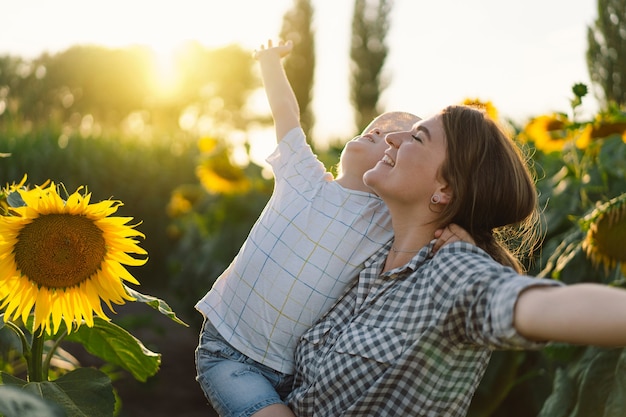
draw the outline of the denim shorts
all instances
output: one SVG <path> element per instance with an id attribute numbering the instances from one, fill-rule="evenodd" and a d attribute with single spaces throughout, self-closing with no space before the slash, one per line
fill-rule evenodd
<path id="1" fill-rule="evenodd" d="M 221 417 L 248 417 L 263 408 L 273 404 L 285 404 L 284 399 L 291 390 L 293 382 L 293 376 L 282 373 L 255 361 L 235 349 L 224 340 L 209 320 L 205 320 L 196 351 L 196 360 L 197 380 L 200 384 L 208 400 Z"/>

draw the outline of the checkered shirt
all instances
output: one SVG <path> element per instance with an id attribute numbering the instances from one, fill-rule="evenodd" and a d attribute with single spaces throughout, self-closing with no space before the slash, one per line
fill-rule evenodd
<path id="1" fill-rule="evenodd" d="M 512 324 L 514 306 L 519 293 L 530 286 L 560 284 L 554 281 L 522 276 L 492 260 L 485 252 L 467 243 L 457 242 L 445 246 L 433 257 L 428 256 L 433 243 L 418 253 L 406 266 L 381 274 L 390 244 L 383 248 L 368 262 L 358 281 L 317 324 L 302 336 L 296 354 L 296 376 L 295 387 L 288 400 L 296 415 L 303 417 L 318 416 L 392 416 L 453 417 L 465 416 L 472 397 L 489 361 L 493 349 L 534 349 L 544 345 L 527 341 L 516 332 Z"/>

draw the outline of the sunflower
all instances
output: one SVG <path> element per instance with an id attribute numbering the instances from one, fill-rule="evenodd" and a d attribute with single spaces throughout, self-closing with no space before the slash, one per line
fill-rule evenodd
<path id="1" fill-rule="evenodd" d="M 476 98 L 466 98 L 462 104 L 468 106 L 478 108 L 484 110 L 488 117 L 493 120 L 497 121 L 499 117 L 497 108 L 493 104 L 491 101 L 484 101 L 480 99 Z"/>
<path id="2" fill-rule="evenodd" d="M 23 201 L 23 205 L 11 208 L 11 215 L 0 217 L 0 310 L 4 310 L 4 321 L 20 319 L 25 323 L 34 309 L 33 333 L 37 329 L 56 334 L 63 320 L 69 332 L 74 324 L 77 329 L 83 322 L 90 327 L 94 324 L 94 313 L 105 320 L 109 320 L 102 310 L 102 300 L 113 311 L 111 303 L 120 304 L 134 300 L 126 291 L 123 281 L 139 284 L 123 265 L 138 266 L 145 264 L 148 260 L 133 258 L 129 253 L 147 255 L 146 251 L 139 247 L 136 238 L 145 236 L 135 229 L 136 225 L 128 225 L 131 217 L 109 217 L 123 204 L 116 200 L 107 200 L 90 205 L 91 194 L 79 188 L 64 201 L 58 193 L 57 188 L 52 181 L 31 190 L 15 189 Z"/>
<path id="3" fill-rule="evenodd" d="M 233 164 L 230 159 L 229 150 L 226 146 L 221 146 L 217 140 L 210 138 L 204 138 L 200 140 L 198 145 L 203 155 L 201 162 L 196 168 L 196 174 L 204 188 L 211 194 L 229 194 L 244 193 L 250 189 L 251 185 L 250 181 L 247 177 L 244 169 Z"/>
<path id="4" fill-rule="evenodd" d="M 544 115 L 534 118 L 528 123 L 520 134 L 520 139 L 527 142 L 534 142 L 536 148 L 546 153 L 557 152 L 562 151 L 566 143 L 571 141 L 572 138 L 568 129 L 571 123 L 566 115 L 558 114 L 551 114 L 549 115 Z"/>
<path id="5" fill-rule="evenodd" d="M 607 271 L 619 264 L 623 274 L 626 275 L 626 248 L 623 243 L 626 232 L 626 193 L 594 208 L 593 212 L 581 219 L 581 223 L 583 230 L 587 232 L 584 240 L 582 244 L 583 249 L 594 265 L 602 265 Z"/>

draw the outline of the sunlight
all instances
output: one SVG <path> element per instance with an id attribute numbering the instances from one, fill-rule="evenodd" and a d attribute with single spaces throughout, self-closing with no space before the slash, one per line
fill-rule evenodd
<path id="1" fill-rule="evenodd" d="M 176 59 L 179 47 L 170 45 L 154 44 L 151 48 L 153 55 L 153 63 L 154 73 L 152 83 L 157 98 L 164 99 L 172 98 L 178 91 L 181 81 Z"/>
<path id="2" fill-rule="evenodd" d="M 248 134 L 248 143 L 250 147 L 250 161 L 263 168 L 263 172 L 262 173 L 265 178 L 271 178 L 273 175 L 269 164 L 265 159 L 276 149 L 276 138 L 274 128 L 272 127 L 254 126 Z"/>

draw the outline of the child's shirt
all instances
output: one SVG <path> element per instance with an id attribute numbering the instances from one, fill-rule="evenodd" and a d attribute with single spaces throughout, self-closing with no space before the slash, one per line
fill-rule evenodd
<path id="1" fill-rule="evenodd" d="M 216 281 L 212 289 L 197 303 L 196 308 L 205 315 L 231 345 L 247 356 L 278 371 L 289 374 L 293 373 L 294 353 L 299 338 L 344 292 L 347 286 L 354 281 L 363 267 L 365 261 L 392 238 L 391 220 L 384 202 L 374 194 L 344 188 L 335 182 L 306 142 L 303 131 L 298 127 L 289 132 L 267 159 L 274 171 L 275 183 L 273 194 L 234 260 Z"/>

